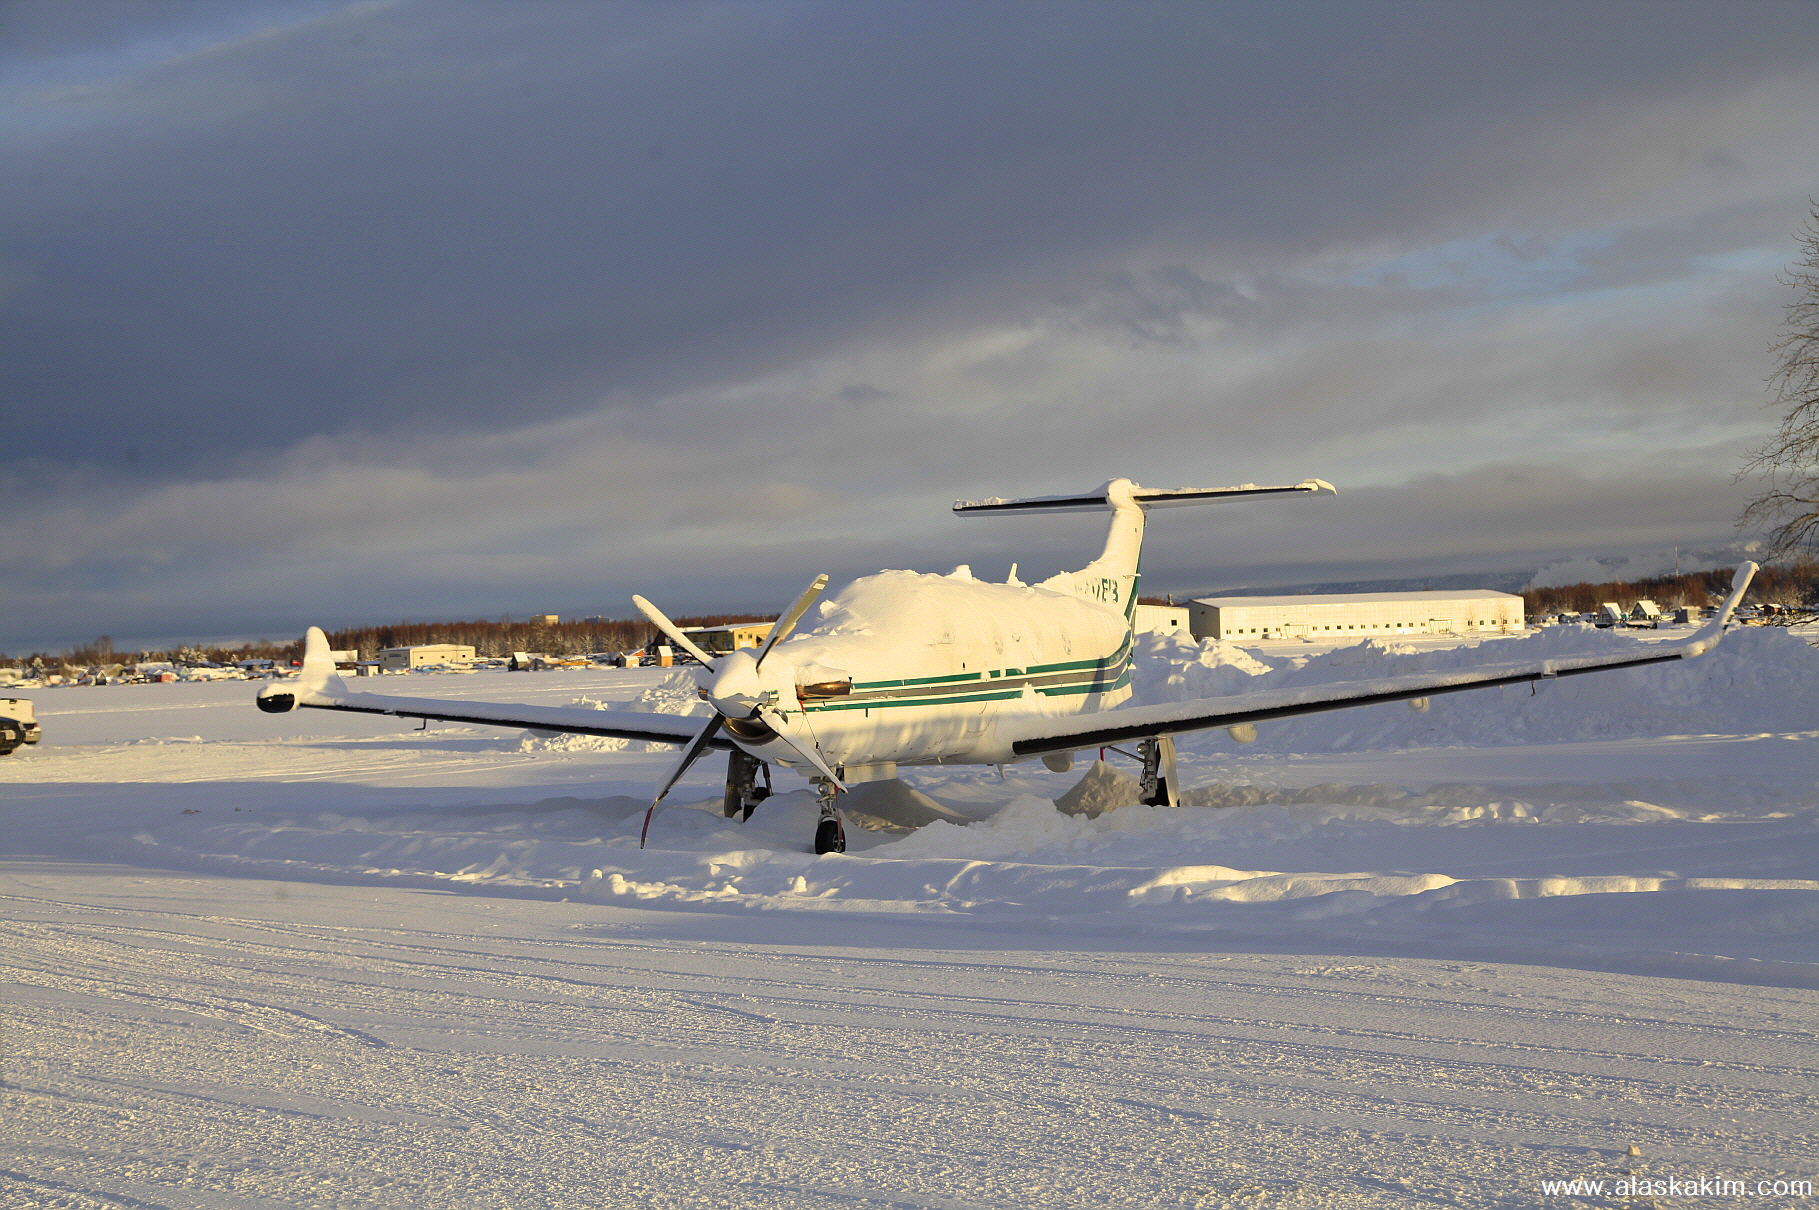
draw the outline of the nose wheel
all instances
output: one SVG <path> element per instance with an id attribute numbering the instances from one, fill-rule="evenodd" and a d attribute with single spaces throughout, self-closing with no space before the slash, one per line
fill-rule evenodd
<path id="1" fill-rule="evenodd" d="M 833 783 L 823 778 L 816 778 L 815 782 L 820 794 L 820 817 L 816 829 L 814 841 L 815 855 L 846 852 L 846 841 L 843 824 L 834 799 L 838 791 Z"/>

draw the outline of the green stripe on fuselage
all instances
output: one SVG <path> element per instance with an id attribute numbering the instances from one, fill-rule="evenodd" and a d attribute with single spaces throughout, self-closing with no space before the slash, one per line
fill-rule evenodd
<path id="1" fill-rule="evenodd" d="M 963 676 L 855 684 L 853 692 L 836 700 L 820 700 L 802 707 L 808 712 L 948 704 L 959 702 L 1002 700 L 1019 697 L 1027 690 L 1046 696 L 1079 695 L 1118 689 L 1130 684 L 1132 655 L 1129 638 L 1107 659 L 1072 661 L 1065 664 L 1036 666 L 1015 673 L 1007 669 Z"/>
<path id="2" fill-rule="evenodd" d="M 885 709 L 916 706 L 948 705 L 957 703 L 1015 699 L 1022 697 L 1022 689 L 1011 691 L 1000 691 L 933 698 L 906 698 L 859 701 L 844 700 L 802 707 L 805 713 L 863 709 Z"/>

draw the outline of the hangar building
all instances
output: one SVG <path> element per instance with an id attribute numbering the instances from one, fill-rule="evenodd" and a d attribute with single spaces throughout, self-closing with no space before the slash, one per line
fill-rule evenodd
<path id="1" fill-rule="evenodd" d="M 475 647 L 466 645 L 442 644 L 429 644 L 404 647 L 381 649 L 378 653 L 379 666 L 386 671 L 401 670 L 434 665 L 467 663 L 471 664 L 476 658 Z"/>
<path id="2" fill-rule="evenodd" d="M 1524 600 L 1521 596 L 1484 589 L 1384 593 L 1203 598 L 1190 602 L 1191 630 L 1196 638 L 1232 639 L 1374 637 L 1438 633 L 1466 635 L 1505 633 L 1525 626 Z"/>
<path id="3" fill-rule="evenodd" d="M 717 656 L 739 649 L 755 649 L 761 647 L 768 637 L 774 622 L 760 622 L 689 628 L 684 629 L 682 633 L 708 654 Z"/>

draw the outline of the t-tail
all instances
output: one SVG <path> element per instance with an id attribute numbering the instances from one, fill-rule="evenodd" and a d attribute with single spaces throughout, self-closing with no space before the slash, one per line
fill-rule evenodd
<path id="1" fill-rule="evenodd" d="M 1146 514 L 1149 509 L 1215 503 L 1231 499 L 1268 495 L 1336 494 L 1336 488 L 1320 479 L 1307 479 L 1296 485 L 1266 486 L 1247 484 L 1216 489 L 1146 489 L 1122 477 L 1089 494 L 955 502 L 954 513 L 968 516 L 1112 510 L 1113 516 L 1101 556 L 1077 572 L 1062 572 L 1041 586 L 1097 600 L 1119 609 L 1129 619 L 1135 615 Z"/>

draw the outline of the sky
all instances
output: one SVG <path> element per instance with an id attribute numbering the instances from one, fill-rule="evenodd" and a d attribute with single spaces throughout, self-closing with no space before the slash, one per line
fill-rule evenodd
<path id="1" fill-rule="evenodd" d="M 1744 453 L 1774 428 L 1768 381 L 1800 230 L 1819 185 L 1819 7 L 1808 3 L 748 3 L 174 2 L 15 0 L 0 8 L 0 531 L 0 651 L 296 634 L 305 626 L 556 613 L 630 617 L 634 591 L 677 613 L 781 609 L 817 571 L 842 579 L 890 566 L 1032 579 L 1091 558 L 1104 528 L 1091 516 L 960 520 L 954 499 L 1080 491 L 1122 475 L 1159 488 L 1331 480 L 1340 495 L 1158 513 L 1145 551 L 1145 591 L 1180 594 L 1257 585 L 1474 573 L 1733 541 Z"/>

